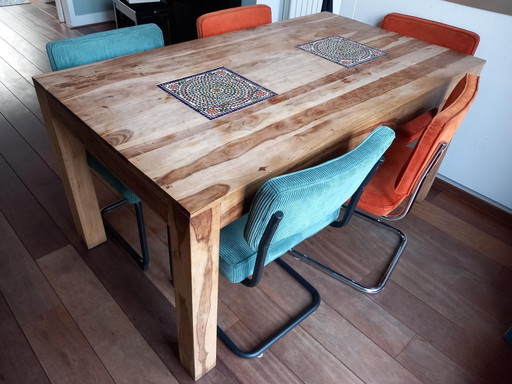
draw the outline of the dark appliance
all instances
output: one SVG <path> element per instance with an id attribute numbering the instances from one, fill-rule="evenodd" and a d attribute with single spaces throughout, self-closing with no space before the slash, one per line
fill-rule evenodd
<path id="1" fill-rule="evenodd" d="M 241 0 L 167 0 L 169 4 L 170 16 L 171 39 L 173 43 L 176 43 L 191 40 L 197 38 L 196 24 L 196 20 L 200 15 L 211 12 L 223 9 L 241 6 Z"/>
<path id="2" fill-rule="evenodd" d="M 145 3 L 130 3 L 126 0 L 113 0 L 115 19 L 117 28 L 130 26 L 147 23 L 156 23 L 162 30 L 166 45 L 179 43 L 197 38 L 196 25 L 196 19 L 201 15 L 210 12 L 233 7 L 241 6 L 241 0 L 163 0 Z"/>

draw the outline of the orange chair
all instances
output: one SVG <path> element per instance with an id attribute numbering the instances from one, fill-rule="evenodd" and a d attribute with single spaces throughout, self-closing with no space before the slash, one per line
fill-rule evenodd
<path id="1" fill-rule="evenodd" d="M 480 39 L 479 35 L 473 32 L 446 24 L 398 13 L 390 13 L 384 17 L 381 28 L 387 30 L 418 39 L 433 44 L 441 46 L 469 55 L 474 55 L 479 43 Z"/>
<path id="2" fill-rule="evenodd" d="M 295 250 L 290 251 L 295 257 L 319 269 L 338 280 L 364 293 L 377 293 L 384 288 L 400 257 L 407 244 L 407 237 L 403 232 L 383 221 L 374 217 L 378 216 L 390 220 L 397 220 L 404 217 L 408 213 L 423 182 L 427 176 L 437 165 L 461 122 L 475 99 L 478 87 L 478 76 L 467 74 L 458 83 L 447 100 L 445 108 L 438 114 L 433 117 L 414 148 L 395 141 L 384 154 L 385 160 L 371 177 L 364 182 L 360 191 L 352 197 L 341 220 L 330 224 L 335 227 L 341 227 L 347 225 L 353 213 L 360 215 L 392 232 L 398 234 L 400 242 L 392 258 L 377 284 L 373 286 L 365 286 L 335 271 L 313 259 Z M 368 215 L 355 209 L 360 209 L 374 215 Z"/>
<path id="3" fill-rule="evenodd" d="M 441 46 L 469 55 L 474 55 L 479 44 L 480 38 L 478 34 L 470 31 L 449 25 L 425 19 L 398 13 L 390 13 L 384 17 L 382 24 L 382 28 L 387 30 L 411 37 L 433 44 Z M 432 109 L 407 123 L 397 128 L 396 133 L 397 141 L 404 143 L 412 142 L 418 138 L 438 110 Z"/>
<path id="4" fill-rule="evenodd" d="M 433 117 L 422 133 L 414 147 L 395 141 L 385 154 L 386 160 L 366 187 L 358 203 L 357 207 L 375 215 L 396 220 L 405 216 L 411 207 L 424 179 L 440 159 L 476 97 L 478 87 L 479 77 L 468 73 L 458 83 L 448 98 L 442 111 Z"/>
<path id="5" fill-rule="evenodd" d="M 197 34 L 199 38 L 207 37 L 258 26 L 271 23 L 272 19 L 271 8 L 266 5 L 260 4 L 254 5 L 244 6 L 226 9 L 205 14 L 199 17 L 196 22 Z"/>

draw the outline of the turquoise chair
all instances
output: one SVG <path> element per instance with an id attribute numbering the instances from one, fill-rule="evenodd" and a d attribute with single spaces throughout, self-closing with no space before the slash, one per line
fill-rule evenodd
<path id="1" fill-rule="evenodd" d="M 390 128 L 382 126 L 376 129 L 355 149 L 344 155 L 311 168 L 273 178 L 264 183 L 256 194 L 249 212 L 222 229 L 220 237 L 220 272 L 230 282 L 242 284 L 249 287 L 254 287 L 260 282 L 264 266 L 274 261 L 311 293 L 312 301 L 301 313 L 259 346 L 251 351 L 242 351 L 219 326 L 217 335 L 237 356 L 245 358 L 257 357 L 317 309 L 320 303 L 320 297 L 315 288 L 285 262 L 280 257 L 301 242 L 337 220 L 342 205 L 355 194 L 360 193 L 361 186 L 376 169 L 382 160 L 382 156 L 394 139 L 394 133 Z"/>
<path id="2" fill-rule="evenodd" d="M 135 26 L 91 34 L 63 40 L 49 42 L 46 47 L 51 67 L 54 71 L 92 63 L 157 48 L 164 46 L 163 33 L 156 24 L 145 24 Z M 135 209 L 139 234 L 141 253 L 136 252 L 128 243 L 108 222 L 104 220 L 105 227 L 118 241 L 143 270 L 147 270 L 149 263 L 149 258 L 142 206 L 140 198 L 107 169 L 108 168 L 89 153 L 87 153 L 87 159 L 90 167 L 113 187 L 124 198 L 101 209 L 102 216 L 125 203 L 133 204 Z"/>

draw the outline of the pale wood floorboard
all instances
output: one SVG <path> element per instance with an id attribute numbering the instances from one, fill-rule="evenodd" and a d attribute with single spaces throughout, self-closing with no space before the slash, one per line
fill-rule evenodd
<path id="1" fill-rule="evenodd" d="M 112 23 L 70 29 L 58 22 L 55 5 L 33 0 L 31 4 L 0 8 L 0 242 L 0 383 L 194 383 L 178 361 L 173 289 L 170 281 L 166 228 L 155 213 L 145 210 L 151 256 L 150 270 L 142 273 L 113 239 L 89 252 L 78 240 L 32 84 L 31 76 L 51 70 L 44 46 L 50 41 L 114 28 Z M 509 383 L 512 376 L 512 349 L 501 337 L 512 324 L 512 217 L 438 181 L 425 201 L 415 206 L 410 216 L 396 224 L 409 235 L 409 244 L 387 288 L 381 294 L 366 296 L 287 256 L 287 260 L 317 287 L 323 300 L 319 310 L 257 360 L 240 360 L 219 342 L 217 367 L 198 382 L 216 384 L 257 383 L 402 383 L 406 384 L 455 383 Z M 268 266 L 260 286 L 254 290 L 220 281 L 219 324 L 243 345 L 254 345 L 308 303 L 309 297 L 275 265 Z M 377 279 L 397 240 L 363 220 L 355 220 L 344 229 L 328 228 L 299 247 L 353 278 L 370 282 Z M 132 208 L 124 207 L 110 214 L 109 220 L 136 246 L 138 240 Z M 115 193 L 95 177 L 101 206 L 115 200 Z"/>

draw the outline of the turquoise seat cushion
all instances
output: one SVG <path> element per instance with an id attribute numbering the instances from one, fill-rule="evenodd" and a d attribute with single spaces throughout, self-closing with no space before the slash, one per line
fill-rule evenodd
<path id="1" fill-rule="evenodd" d="M 133 204 L 139 203 L 141 201 L 139 197 L 130 189 L 116 177 L 98 160 L 93 156 L 87 152 L 87 159 L 89 167 L 97 173 L 115 189 L 119 193 L 120 193 L 127 202 Z"/>
<path id="2" fill-rule="evenodd" d="M 163 34 L 159 27 L 154 24 L 144 24 L 135 26 L 106 31 L 67 39 L 49 42 L 46 46 L 46 48 L 52 70 L 60 70 L 123 56 L 164 46 Z"/>
<path id="3" fill-rule="evenodd" d="M 258 191 L 252 205 L 245 232 L 246 241 L 253 248 L 257 248 L 263 234 L 272 214 L 278 211 L 283 212 L 284 216 L 274 236 L 273 242 L 288 237 L 293 233 L 302 231 L 313 223 L 318 222 L 319 218 L 330 214 L 351 197 L 364 180 L 377 161 L 380 159 L 395 137 L 394 131 L 387 127 L 382 126 L 377 128 L 366 137 L 364 141 L 351 151 L 341 156 L 311 168 L 273 178 L 267 181 Z"/>
<path id="4" fill-rule="evenodd" d="M 238 282 L 252 274 L 259 244 L 272 215 L 280 210 L 284 214 L 268 250 L 266 264 L 274 260 L 299 243 L 318 232 L 337 218 L 342 204 L 350 198 L 358 188 L 376 163 L 380 159 L 395 137 L 392 129 L 382 126 L 374 130 L 358 147 L 344 155 L 311 168 L 273 178 L 264 183 L 257 192 L 248 215 L 242 217 L 224 228 L 221 232 L 220 254 L 221 272 L 229 281 Z"/>
<path id="5" fill-rule="evenodd" d="M 228 280 L 233 283 L 238 283 L 253 273 L 258 251 L 249 246 L 244 237 L 244 232 L 249 214 L 246 214 L 225 227 L 221 230 L 220 241 L 220 262 L 219 269 L 221 274 Z M 313 224 L 302 231 L 294 234 L 275 243 L 269 249 L 265 263 L 266 265 L 284 254 L 294 246 L 324 228 L 337 219 L 340 209 L 338 208 L 329 215 L 325 216 L 318 222 Z"/>

